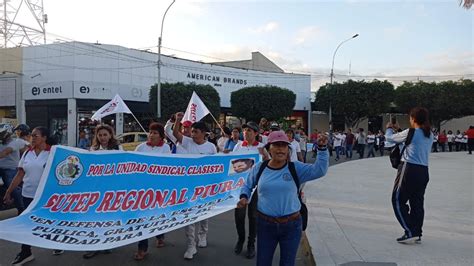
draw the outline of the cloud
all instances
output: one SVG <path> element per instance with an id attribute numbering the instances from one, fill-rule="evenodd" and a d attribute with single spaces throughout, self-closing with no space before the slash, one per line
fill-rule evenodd
<path id="1" fill-rule="evenodd" d="M 249 28 L 248 31 L 253 34 L 257 34 L 273 32 L 279 28 L 279 23 L 278 23 L 274 21 L 270 21 L 270 22 L 255 28 Z"/>
<path id="2" fill-rule="evenodd" d="M 312 41 L 320 41 L 324 40 L 328 38 L 328 33 L 319 27 L 317 26 L 308 26 L 298 30 L 296 36 L 295 40 L 295 44 L 300 45 L 308 43 Z"/>

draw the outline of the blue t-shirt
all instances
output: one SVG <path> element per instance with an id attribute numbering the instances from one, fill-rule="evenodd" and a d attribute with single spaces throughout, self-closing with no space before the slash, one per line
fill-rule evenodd
<path id="1" fill-rule="evenodd" d="M 429 156 L 431 149 L 433 141 L 433 135 L 431 132 L 429 137 L 425 137 L 423 130 L 420 128 L 416 128 L 411 142 L 406 148 L 402 156 L 401 160 L 410 163 L 419 165 L 428 166 Z M 386 135 L 387 142 L 394 144 L 403 144 L 407 138 L 409 129 L 407 129 L 399 133 L 390 135 Z M 402 147 L 399 148 L 402 149 Z"/>
<path id="2" fill-rule="evenodd" d="M 228 150 L 233 151 L 233 150 L 235 146 L 238 142 L 238 141 L 239 140 L 235 141 L 231 139 L 229 139 L 226 143 L 224 149 L 224 150 Z"/>
<path id="3" fill-rule="evenodd" d="M 274 169 L 267 166 L 263 171 L 260 177 L 258 185 L 256 183 L 256 176 L 262 163 L 262 161 L 253 167 L 247 176 L 246 182 L 241 189 L 241 195 L 245 195 L 249 200 L 253 188 L 257 186 L 258 201 L 257 208 L 263 214 L 274 217 L 280 217 L 292 214 L 300 210 L 301 206 L 297 192 L 297 188 L 287 164 L 280 169 Z M 318 179 L 326 174 L 329 164 L 329 159 L 328 151 L 319 151 L 317 159 L 314 164 L 308 164 L 297 161 L 294 162 L 296 172 L 301 184 L 308 181 Z"/>

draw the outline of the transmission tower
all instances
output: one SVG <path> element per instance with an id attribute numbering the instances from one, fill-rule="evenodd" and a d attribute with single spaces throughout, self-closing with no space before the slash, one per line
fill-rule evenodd
<path id="1" fill-rule="evenodd" d="M 43 0 L 0 0 L 0 26 L 0 48 L 35 45 L 46 43 L 46 34 L 45 25 L 48 21 L 47 15 L 44 13 Z"/>

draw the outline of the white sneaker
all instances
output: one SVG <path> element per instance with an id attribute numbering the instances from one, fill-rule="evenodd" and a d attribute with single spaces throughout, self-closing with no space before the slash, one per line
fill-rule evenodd
<path id="1" fill-rule="evenodd" d="M 203 238 L 199 238 L 198 243 L 198 247 L 201 248 L 206 248 L 207 246 L 207 237 L 201 237 Z"/>
<path id="2" fill-rule="evenodd" d="M 197 252 L 197 250 L 195 246 L 188 246 L 188 247 L 184 254 L 184 259 L 191 260 L 193 259 L 193 257 Z"/>

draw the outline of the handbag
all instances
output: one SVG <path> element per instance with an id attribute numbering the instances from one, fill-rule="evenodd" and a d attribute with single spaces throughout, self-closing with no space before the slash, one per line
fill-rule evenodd
<path id="1" fill-rule="evenodd" d="M 401 158 L 403 153 L 404 152 L 406 147 L 411 143 L 415 130 L 414 128 L 410 128 L 402 150 L 400 150 L 399 145 L 396 145 L 392 150 L 389 156 L 390 162 L 393 168 L 396 169 L 397 169 L 401 162 Z"/>

